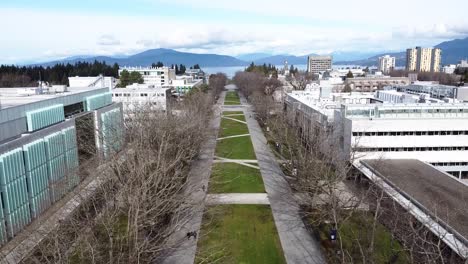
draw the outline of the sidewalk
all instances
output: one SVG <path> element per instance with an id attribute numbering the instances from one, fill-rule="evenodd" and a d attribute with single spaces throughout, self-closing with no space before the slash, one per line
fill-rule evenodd
<path id="1" fill-rule="evenodd" d="M 309 232 L 306 228 L 299 214 L 299 207 L 295 200 L 291 190 L 288 184 L 284 178 L 284 175 L 278 164 L 277 160 L 267 144 L 267 141 L 258 123 L 252 116 L 253 113 L 250 107 L 245 107 L 244 111 L 248 127 L 250 132 L 253 145 L 270 203 L 276 225 L 280 238 L 287 263 L 326 263 L 322 254 L 319 243 L 313 239 Z M 241 96 L 241 104 L 247 104 L 245 98 Z"/>
<path id="2" fill-rule="evenodd" d="M 190 194 L 187 199 L 188 203 L 193 204 L 193 215 L 187 223 L 179 228 L 177 232 L 171 235 L 169 239 L 168 244 L 172 246 L 165 258 L 159 263 L 172 264 L 190 264 L 194 263 L 197 247 L 197 239 L 191 240 L 186 239 L 187 232 L 195 231 L 199 231 L 201 225 L 205 203 L 206 192 L 203 190 L 203 186 L 208 186 L 209 177 L 210 178 L 215 149 L 217 142 L 217 138 L 222 112 L 222 108 L 218 106 L 224 103 L 225 91 L 220 96 L 218 103 L 215 107 L 214 117 L 211 123 L 212 132 L 207 140 L 202 147 L 199 159 L 193 163 L 188 179 L 187 186 L 191 187 L 185 191 Z"/>

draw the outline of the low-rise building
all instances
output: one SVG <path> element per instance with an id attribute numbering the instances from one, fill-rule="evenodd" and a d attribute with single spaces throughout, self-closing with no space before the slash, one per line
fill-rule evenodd
<path id="1" fill-rule="evenodd" d="M 100 75 L 99 76 L 93 77 L 82 77 L 78 76 L 72 77 L 68 77 L 70 87 L 78 87 L 103 88 L 107 87 L 111 90 L 115 88 L 117 83 L 117 80 L 113 77 L 107 77 Z"/>
<path id="2" fill-rule="evenodd" d="M 388 76 L 370 75 L 371 76 L 361 77 L 347 78 L 344 84 L 349 86 L 352 91 L 365 91 L 370 92 L 375 91 L 389 85 L 406 85 L 411 83 L 408 77 L 392 77 Z"/>
<path id="3" fill-rule="evenodd" d="M 151 86 L 134 84 L 125 88 L 117 88 L 112 91 L 112 97 L 114 102 L 120 102 L 123 104 L 123 108 L 126 115 L 136 111 L 145 111 L 149 110 L 164 111 L 168 111 L 169 109 L 171 94 L 171 88 L 153 87 Z"/>
<path id="4" fill-rule="evenodd" d="M 127 70 L 125 71 L 132 72 L 136 72 L 140 73 L 143 78 L 145 84 L 150 85 L 159 86 L 163 86 L 170 85 L 172 80 L 174 80 L 176 77 L 175 69 L 167 67 L 120 67 L 119 70 L 119 76 L 121 76 L 122 71 Z"/>
<path id="5" fill-rule="evenodd" d="M 425 162 L 433 164 L 442 170 L 450 173 L 461 179 L 468 179 L 468 104 L 458 103 L 387 103 L 380 98 L 366 98 L 369 94 L 359 94 L 355 96 L 364 97 L 357 100 L 338 100 L 340 94 L 322 98 L 318 92 L 305 91 L 288 94 L 285 102 L 286 110 L 302 117 L 295 120 L 314 119 L 302 122 L 301 125 L 320 124 L 325 127 L 332 127 L 333 134 L 331 137 L 334 144 L 338 144 L 344 158 L 349 159 L 351 154 L 354 157 L 372 159 L 419 159 Z M 304 131 L 310 130 L 308 126 Z"/>

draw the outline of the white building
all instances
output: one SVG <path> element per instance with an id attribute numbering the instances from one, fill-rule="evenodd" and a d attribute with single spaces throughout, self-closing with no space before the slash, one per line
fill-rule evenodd
<path id="1" fill-rule="evenodd" d="M 126 114 L 128 114 L 134 111 L 143 110 L 155 110 L 166 111 L 169 109 L 169 105 L 171 93 L 171 88 L 152 87 L 150 88 L 146 85 L 142 86 L 137 84 L 136 85 L 128 86 L 125 88 L 117 88 L 112 91 L 112 100 L 115 102 L 119 102 L 123 103 L 123 108 Z"/>
<path id="2" fill-rule="evenodd" d="M 104 88 L 108 88 L 111 90 L 116 87 L 117 80 L 113 77 L 105 77 L 101 75 L 100 76 L 94 77 L 81 77 L 77 76 L 73 77 L 68 77 L 70 87 L 89 87 Z"/>
<path id="3" fill-rule="evenodd" d="M 378 70 L 384 73 L 388 73 L 393 69 L 395 68 L 395 61 L 396 61 L 395 57 L 392 57 L 388 55 L 384 55 L 386 56 L 379 57 L 379 61 Z"/>
<path id="4" fill-rule="evenodd" d="M 417 159 L 431 164 L 461 179 L 468 179 L 468 104 L 458 103 L 434 103 L 430 104 L 400 103 L 374 103 L 378 100 L 368 100 L 364 103 L 356 104 L 349 100 L 345 102 L 337 100 L 336 95 L 331 98 L 320 98 L 317 93 L 305 92 L 297 92 L 287 95 L 285 102 L 287 110 L 296 116 L 295 120 L 306 120 L 303 125 L 318 124 L 334 131 L 330 138 L 330 142 L 338 145 L 342 152 L 344 158 L 350 158 L 351 153 L 358 159 Z"/>
<path id="5" fill-rule="evenodd" d="M 177 95 L 182 95 L 188 92 L 194 88 L 204 83 L 202 79 L 195 79 L 191 76 L 178 76 L 177 78 L 172 80 L 170 85 L 166 87 L 170 87 L 173 88 Z"/>
<path id="6" fill-rule="evenodd" d="M 445 73 L 449 74 L 453 74 L 457 68 L 457 65 L 451 64 L 450 65 L 446 65 L 442 67 L 442 72 Z"/>
<path id="7" fill-rule="evenodd" d="M 157 86 L 161 87 L 162 86 L 170 85 L 172 80 L 176 79 L 175 69 L 167 67 L 123 67 L 119 69 L 119 76 L 121 75 L 122 71 L 127 70 L 125 71 L 132 72 L 139 72 L 143 78 L 145 84 Z"/>
<path id="8" fill-rule="evenodd" d="M 309 73 L 312 73 L 317 74 L 332 69 L 332 56 L 308 56 L 308 65 L 307 63 L 308 68 L 307 69 Z"/>

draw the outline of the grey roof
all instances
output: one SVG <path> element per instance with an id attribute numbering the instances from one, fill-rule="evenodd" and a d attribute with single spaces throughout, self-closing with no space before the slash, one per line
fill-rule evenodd
<path id="1" fill-rule="evenodd" d="M 468 236 L 468 186 L 445 173 L 438 170 L 430 165 L 418 160 L 406 159 L 396 159 L 394 160 L 362 160 L 361 163 L 387 182 L 389 184 L 427 213 L 433 218 L 450 229 L 456 232 L 463 237 L 466 243 Z"/>

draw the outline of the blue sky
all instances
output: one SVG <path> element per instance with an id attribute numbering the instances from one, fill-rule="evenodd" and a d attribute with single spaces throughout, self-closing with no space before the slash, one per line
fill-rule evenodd
<path id="1" fill-rule="evenodd" d="M 442 6 L 438 0 L 398 0 L 378 2 L 374 0 L 351 1 L 347 0 L 324 1 L 310 0 L 234 0 L 230 1 L 220 0 L 135 0 L 131 1 L 119 0 L 66 0 L 1 0 L 0 5 L 0 21 L 2 28 L 0 47 L 0 63 L 16 63 L 54 59 L 83 54 L 100 55 L 131 54 L 148 49 L 161 47 L 193 52 L 206 52 L 233 55 L 258 52 L 302 55 L 312 53 L 325 54 L 338 51 L 357 52 L 398 51 L 416 45 L 431 46 L 445 40 L 468 36 L 468 20 L 463 10 L 468 10 L 468 0 L 445 0 Z"/>

